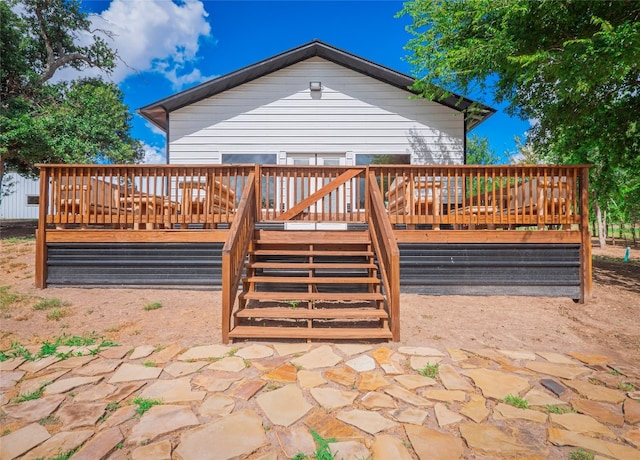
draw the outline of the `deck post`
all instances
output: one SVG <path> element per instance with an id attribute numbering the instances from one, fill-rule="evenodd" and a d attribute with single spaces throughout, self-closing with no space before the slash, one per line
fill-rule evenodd
<path id="1" fill-rule="evenodd" d="M 46 229 L 46 219 L 49 202 L 49 186 L 48 188 L 49 178 L 48 169 L 41 168 L 40 176 L 39 205 L 39 209 L 38 226 L 36 232 L 36 242 L 35 273 L 35 287 L 41 289 L 46 289 L 47 269 L 47 252 Z"/>
<path id="2" fill-rule="evenodd" d="M 592 253 L 591 238 L 589 226 L 589 186 L 589 167 L 582 167 L 580 170 L 580 217 L 581 243 L 581 252 L 580 256 L 581 260 L 581 289 L 580 302 L 583 303 L 591 299 L 592 295 Z"/>

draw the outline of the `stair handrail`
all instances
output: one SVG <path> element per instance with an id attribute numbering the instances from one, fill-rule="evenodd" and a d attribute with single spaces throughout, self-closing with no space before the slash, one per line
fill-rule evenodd
<path id="1" fill-rule="evenodd" d="M 400 341 L 400 252 L 384 203 L 381 192 L 374 173 L 370 171 L 369 176 L 368 196 L 369 204 L 368 221 L 372 244 L 377 257 L 382 281 L 385 291 L 391 332 L 394 341 Z"/>
<path id="2" fill-rule="evenodd" d="M 251 172 L 244 187 L 239 204 L 226 241 L 222 251 L 222 342 L 226 344 L 229 340 L 229 334 L 231 327 L 231 315 L 237 298 L 239 286 L 250 245 L 254 236 L 257 209 L 256 200 L 256 188 L 255 173 Z"/>

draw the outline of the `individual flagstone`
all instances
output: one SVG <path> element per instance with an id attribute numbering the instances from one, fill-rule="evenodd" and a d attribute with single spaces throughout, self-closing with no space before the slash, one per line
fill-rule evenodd
<path id="1" fill-rule="evenodd" d="M 96 401 L 102 399 L 106 399 L 110 395 L 116 391 L 117 386 L 113 385 L 103 382 L 93 385 L 85 390 L 77 393 L 73 398 L 74 402 L 87 402 Z"/>
<path id="2" fill-rule="evenodd" d="M 577 352 L 569 352 L 568 355 L 588 365 L 603 364 L 611 363 L 613 361 L 609 357 L 602 355 L 593 353 Z"/>
<path id="3" fill-rule="evenodd" d="M 4 372 L 0 373 L 0 391 L 6 391 L 11 389 L 15 386 L 17 382 L 21 380 L 26 373 L 27 372 L 23 370 L 14 371 Z"/>
<path id="4" fill-rule="evenodd" d="M 129 420 L 138 415 L 136 411 L 137 407 L 134 405 L 125 405 L 125 406 L 118 408 L 114 412 L 107 416 L 106 420 L 100 426 L 101 430 L 117 426 Z"/>
<path id="5" fill-rule="evenodd" d="M 537 355 L 543 358 L 547 361 L 554 363 L 561 364 L 578 364 L 577 361 L 566 355 L 554 352 L 546 352 L 536 352 Z"/>
<path id="6" fill-rule="evenodd" d="M 29 394 L 39 390 L 42 387 L 50 384 L 69 372 L 69 370 L 62 370 L 54 372 L 41 376 L 26 380 L 21 381 L 19 385 L 19 394 Z"/>
<path id="7" fill-rule="evenodd" d="M 48 431 L 44 427 L 37 423 L 32 423 L 0 438 L 0 459 L 5 460 L 12 460 L 27 452 L 50 438 Z"/>
<path id="8" fill-rule="evenodd" d="M 546 423 L 548 419 L 547 414 L 539 411 L 527 409 L 518 408 L 508 404 L 502 403 L 498 403 L 495 407 L 493 413 L 493 418 L 496 420 L 506 420 L 519 419 L 526 420 L 538 423 Z"/>
<path id="9" fill-rule="evenodd" d="M 366 371 L 368 372 L 363 372 L 358 375 L 358 389 L 360 392 L 369 391 L 375 391 L 386 386 L 390 385 L 389 381 L 382 376 L 379 372 L 375 371 Z"/>
<path id="10" fill-rule="evenodd" d="M 432 357 L 445 357 L 444 353 L 439 350 L 433 348 L 427 347 L 404 346 L 398 347 L 398 352 L 407 355 L 423 356 Z"/>
<path id="11" fill-rule="evenodd" d="M 386 408 L 395 409 L 397 406 L 394 400 L 391 396 L 381 393 L 373 391 L 370 391 L 363 396 L 360 402 L 363 407 L 373 410 Z"/>
<path id="12" fill-rule="evenodd" d="M 640 401 L 635 399 L 626 398 L 623 405 L 624 411 L 624 417 L 626 422 L 632 425 L 640 423 Z"/>
<path id="13" fill-rule="evenodd" d="M 243 378 L 241 374 L 226 372 L 212 372 L 204 374 L 199 374 L 193 377 L 191 381 L 195 386 L 201 387 L 210 392 L 219 392 L 227 390 L 232 384 L 240 380 Z"/>
<path id="14" fill-rule="evenodd" d="M 412 456 L 402 442 L 393 436 L 386 434 L 377 434 L 371 448 L 371 457 L 375 459 L 411 460 Z"/>
<path id="15" fill-rule="evenodd" d="M 123 400 L 129 396 L 134 392 L 144 385 L 144 382 L 128 382 L 130 383 L 125 383 L 118 385 L 116 391 L 109 395 L 109 400 L 112 401 L 119 402 Z"/>
<path id="16" fill-rule="evenodd" d="M 409 363 L 411 368 L 417 371 L 419 371 L 423 369 L 429 365 L 432 366 L 437 364 L 441 362 L 443 358 L 441 357 L 426 356 L 416 355 L 412 355 L 409 359 Z"/>
<path id="17" fill-rule="evenodd" d="M 526 351 L 508 350 L 498 349 L 497 351 L 502 354 L 511 359 L 518 360 L 526 360 L 533 361 L 537 359 L 535 353 L 530 352 Z"/>
<path id="18" fill-rule="evenodd" d="M 427 386 L 437 385 L 438 383 L 436 380 L 422 375 L 408 374 L 404 374 L 393 377 L 394 379 L 404 387 L 410 390 Z"/>
<path id="19" fill-rule="evenodd" d="M 271 380 L 288 383 L 295 383 L 297 380 L 297 368 L 289 364 L 286 364 L 279 367 L 264 375 L 263 376 L 264 379 Z"/>
<path id="20" fill-rule="evenodd" d="M 57 362 L 48 367 L 48 370 L 61 369 L 65 369 L 69 370 L 73 369 L 77 369 L 99 358 L 98 356 L 94 355 L 86 355 L 84 356 L 74 356 Z"/>
<path id="21" fill-rule="evenodd" d="M 494 426 L 482 424 L 467 424 L 459 424 L 459 431 L 469 447 L 480 454 L 495 456 L 508 457 L 526 456 L 533 457 L 546 457 L 546 450 L 539 446 L 531 444 L 526 444 L 524 440 L 533 441 L 531 437 L 524 434 L 517 428 L 511 427 L 508 433 Z"/>
<path id="22" fill-rule="evenodd" d="M 213 394 L 206 399 L 201 405 L 199 410 L 200 416 L 211 417 L 226 416 L 232 412 L 235 406 L 235 400 L 227 395 L 221 394 Z"/>
<path id="23" fill-rule="evenodd" d="M 107 454 L 113 450 L 116 446 L 124 440 L 122 433 L 118 427 L 114 427 L 100 432 L 85 443 L 80 450 L 73 455 L 74 460 L 92 460 L 105 458 Z"/>
<path id="24" fill-rule="evenodd" d="M 463 402 L 466 400 L 467 394 L 466 392 L 458 390 L 447 390 L 433 389 L 429 388 L 422 393 L 422 396 L 428 399 L 433 400 L 452 403 L 455 402 Z"/>
<path id="25" fill-rule="evenodd" d="M 448 364 L 439 365 L 438 372 L 438 377 L 445 388 L 449 390 L 460 390 L 470 392 L 474 391 L 474 386 L 458 373 L 452 365 Z"/>
<path id="26" fill-rule="evenodd" d="M 312 407 L 305 399 L 300 389 L 295 384 L 291 384 L 267 393 L 263 393 L 256 398 L 258 404 L 265 414 L 273 424 L 287 427 L 304 416 Z"/>
<path id="27" fill-rule="evenodd" d="M 203 360 L 225 357 L 231 351 L 231 347 L 223 345 L 209 345 L 205 346 L 197 346 L 189 349 L 176 358 L 180 361 Z"/>
<path id="28" fill-rule="evenodd" d="M 448 409 L 444 403 L 436 403 L 434 406 L 435 415 L 439 426 L 442 427 L 462 421 L 465 418 L 461 415 Z"/>
<path id="29" fill-rule="evenodd" d="M 464 444 L 461 439 L 455 436 L 422 426 L 408 424 L 404 424 L 405 431 L 414 450 L 420 460 L 430 460 L 434 459 L 443 460 L 457 460 L 463 457 L 465 451 Z"/>
<path id="30" fill-rule="evenodd" d="M 380 366 L 383 370 L 385 374 L 386 375 L 390 376 L 402 374 L 404 372 L 402 367 L 394 363 L 389 363 L 391 364 L 381 364 Z"/>
<path id="31" fill-rule="evenodd" d="M 157 405 L 152 407 L 143 415 L 138 423 L 134 425 L 127 439 L 127 444 L 132 445 L 137 445 L 141 443 L 147 443 L 162 435 L 182 429 L 187 427 L 199 425 L 199 421 L 190 408 L 190 407 L 178 405 Z"/>
<path id="32" fill-rule="evenodd" d="M 487 418 L 490 413 L 486 406 L 486 401 L 484 397 L 478 394 L 472 394 L 470 397 L 468 402 L 461 409 L 460 413 L 465 416 L 477 423 L 481 423 Z"/>
<path id="33" fill-rule="evenodd" d="M 607 427 L 593 418 L 586 415 L 573 413 L 557 414 L 552 413 L 549 417 L 551 422 L 573 432 L 580 433 L 591 436 L 596 435 L 603 436 L 609 438 L 615 439 L 616 435 Z"/>
<path id="34" fill-rule="evenodd" d="M 273 356 L 274 352 L 273 348 L 262 345 L 258 345 L 254 344 L 249 346 L 242 348 L 236 352 L 234 356 L 237 356 L 241 358 L 250 360 L 255 359 L 260 359 L 269 357 Z"/>
<path id="35" fill-rule="evenodd" d="M 183 349 L 181 345 L 177 343 L 173 343 L 161 349 L 150 355 L 149 360 L 157 364 L 165 364 L 173 359 L 182 352 Z M 178 358 L 182 361 L 183 359 Z"/>
<path id="36" fill-rule="evenodd" d="M 302 354 L 308 352 L 312 345 L 313 344 L 307 343 L 273 343 L 272 345 L 276 352 L 280 356 L 285 356 L 295 354 Z"/>
<path id="37" fill-rule="evenodd" d="M 362 372 L 374 370 L 376 366 L 375 360 L 371 357 L 367 355 L 361 355 L 357 357 L 349 360 L 344 363 L 352 369 L 357 372 Z"/>
<path id="38" fill-rule="evenodd" d="M 35 373 L 39 372 L 53 364 L 61 360 L 61 358 L 54 355 L 52 355 L 33 361 L 28 361 L 22 364 L 19 368 L 24 371 L 31 373 Z"/>
<path id="39" fill-rule="evenodd" d="M 583 381 L 576 380 L 572 381 L 565 381 L 565 384 L 576 391 L 580 394 L 589 399 L 614 404 L 618 404 L 623 402 L 625 398 L 625 394 L 617 390 L 610 389 L 600 385 L 596 385 Z"/>
<path id="40" fill-rule="evenodd" d="M 193 391 L 191 385 L 189 377 L 167 380 L 160 380 L 156 381 L 142 391 L 139 397 L 146 399 L 157 399 L 167 403 L 172 403 L 196 401 L 202 401 L 206 395 L 206 391 Z"/>
<path id="41" fill-rule="evenodd" d="M 422 425 L 428 416 L 428 412 L 424 410 L 410 407 L 406 409 L 393 411 L 390 415 L 397 421 L 401 423 L 406 423 L 416 425 Z"/>
<path id="42" fill-rule="evenodd" d="M 534 388 L 527 393 L 525 395 L 523 399 L 527 400 L 530 406 L 541 406 L 545 407 L 549 405 L 556 406 L 556 405 L 563 406 L 561 405 L 568 406 L 568 403 L 560 399 L 554 397 L 544 392 Z"/>
<path id="43" fill-rule="evenodd" d="M 491 360 L 499 360 L 503 358 L 503 356 L 498 350 L 491 348 L 466 348 L 462 350 L 472 354 L 484 358 Z"/>
<path id="44" fill-rule="evenodd" d="M 565 379 L 575 379 L 592 372 L 592 370 L 583 366 L 575 365 L 558 364 L 539 361 L 530 361 L 525 364 L 525 368 L 535 371 L 535 372 Z"/>
<path id="45" fill-rule="evenodd" d="M 625 421 L 621 407 L 605 403 L 586 399 L 576 398 L 571 401 L 572 407 L 579 412 L 590 416 L 602 423 L 622 427 Z"/>
<path id="46" fill-rule="evenodd" d="M 3 406 L 2 409 L 5 413 L 11 417 L 19 420 L 23 423 L 29 423 L 34 422 L 49 416 L 57 409 L 65 398 L 65 395 L 54 395 L 23 402 L 18 404 L 14 404 Z"/>
<path id="47" fill-rule="evenodd" d="M 198 427 L 194 429 L 183 432 L 180 437 L 180 442 L 175 452 L 181 460 L 225 460 L 235 458 L 245 458 L 268 443 L 262 424 L 262 418 L 249 408 L 239 412 L 233 413 L 216 421 Z"/>
<path id="48" fill-rule="evenodd" d="M 148 357 L 150 355 L 155 351 L 155 347 L 151 345 L 143 345 L 135 348 L 129 357 L 130 360 L 134 360 Z"/>
<path id="49" fill-rule="evenodd" d="M 391 357 L 395 352 L 391 349 L 385 346 L 381 346 L 370 353 L 370 354 L 374 359 L 377 363 L 379 365 L 387 364 L 391 364 Z"/>
<path id="50" fill-rule="evenodd" d="M 60 420 L 65 429 L 70 430 L 77 428 L 89 426 L 94 426 L 100 417 L 104 414 L 105 408 L 105 403 L 75 403 L 70 405 L 65 405 L 56 412 L 56 415 Z"/>
<path id="51" fill-rule="evenodd" d="M 90 363 L 82 367 L 73 370 L 72 373 L 77 375 L 84 376 L 94 376 L 112 372 L 123 362 L 117 358 L 117 360 L 105 359 L 101 359 Z"/>
<path id="52" fill-rule="evenodd" d="M 472 379 L 477 387 L 479 387 L 486 398 L 503 399 L 510 394 L 517 395 L 529 389 L 531 384 L 525 379 L 513 374 L 481 368 L 476 369 L 468 369 L 460 372 Z"/>
<path id="53" fill-rule="evenodd" d="M 337 419 L 333 416 L 327 414 L 326 411 L 317 408 L 312 410 L 304 420 L 304 424 L 310 429 L 315 431 L 321 436 L 326 439 L 347 440 L 359 440 L 363 439 L 363 435 L 355 428 Z"/>
<path id="54" fill-rule="evenodd" d="M 68 431 L 58 432 L 41 444 L 24 455 L 20 460 L 30 460 L 55 458 L 62 453 L 72 451 L 81 445 L 94 434 L 94 430 L 76 430 Z"/>
<path id="55" fill-rule="evenodd" d="M 353 391 L 340 390 L 335 388 L 324 387 L 320 388 L 317 387 L 310 389 L 310 393 L 317 402 L 324 408 L 330 410 L 350 405 L 352 405 L 355 399 L 358 395 L 358 393 Z"/>
<path id="56" fill-rule="evenodd" d="M 118 360 L 123 358 L 131 351 L 131 347 L 127 345 L 121 345 L 119 346 L 111 347 L 107 347 L 100 350 L 99 354 L 102 358 L 109 359 L 118 359 Z"/>
<path id="57" fill-rule="evenodd" d="M 462 350 L 453 348 L 446 348 L 447 352 L 452 360 L 453 362 L 463 361 L 469 358 L 468 354 Z"/>
<path id="58" fill-rule="evenodd" d="M 396 427 L 397 423 L 386 418 L 379 414 L 378 412 L 354 409 L 349 411 L 344 410 L 338 413 L 336 416 L 339 420 L 352 425 L 372 435 L 374 435 L 381 431 L 391 429 Z"/>
<path id="59" fill-rule="evenodd" d="M 545 388 L 553 393 L 557 396 L 561 396 L 567 389 L 567 388 L 555 380 L 549 378 L 545 378 L 540 380 L 540 384 Z"/>
<path id="60" fill-rule="evenodd" d="M 197 371 L 203 367 L 207 365 L 207 362 L 197 361 L 195 362 L 173 362 L 165 367 L 164 368 L 164 372 L 175 378 L 191 374 Z"/>
<path id="61" fill-rule="evenodd" d="M 276 431 L 276 435 L 281 448 L 287 458 L 292 458 L 299 454 L 302 454 L 310 457 L 316 450 L 315 442 L 309 430 L 303 427 L 296 427 L 291 429 L 279 430 Z"/>
<path id="62" fill-rule="evenodd" d="M 289 362 L 289 358 L 285 356 L 275 356 L 259 359 L 248 360 L 244 360 L 244 362 L 261 372 L 266 373 L 270 372 L 281 366 L 282 366 Z"/>
<path id="63" fill-rule="evenodd" d="M 265 386 L 267 382 L 263 380 L 250 380 L 241 382 L 230 392 L 230 396 L 232 396 L 247 401 L 250 399 L 259 391 Z"/>
<path id="64" fill-rule="evenodd" d="M 384 388 L 384 392 L 393 397 L 414 406 L 421 407 L 432 407 L 434 403 L 411 392 L 400 386 L 396 385 L 393 385 L 388 387 Z"/>
<path id="65" fill-rule="evenodd" d="M 319 371 L 312 371 L 303 369 L 297 372 L 297 380 L 302 388 L 311 388 L 325 384 L 327 382 Z"/>
<path id="66" fill-rule="evenodd" d="M 150 367 L 139 365 L 124 363 L 117 370 L 109 380 L 108 383 L 114 384 L 117 383 L 144 380 L 157 379 L 161 373 L 163 369 L 159 367 Z"/>
<path id="67" fill-rule="evenodd" d="M 291 362 L 294 366 L 298 366 L 310 370 L 327 367 L 333 367 L 343 359 L 333 352 L 332 346 L 325 345 L 314 349 L 300 357 L 296 358 Z"/>
<path id="68" fill-rule="evenodd" d="M 339 368 L 329 369 L 324 372 L 324 377 L 332 381 L 351 388 L 355 384 L 357 373 L 353 369 L 349 367 L 344 366 Z"/>
<path id="69" fill-rule="evenodd" d="M 244 360 L 238 356 L 229 357 L 223 358 L 209 365 L 207 368 L 208 369 L 227 372 L 240 372 L 246 369 L 246 365 Z"/>
<path id="70" fill-rule="evenodd" d="M 553 444 L 559 446 L 570 446 L 584 449 L 602 454 L 610 458 L 614 458 L 618 460 L 637 460 L 640 452 L 635 448 L 595 438 L 566 430 L 555 428 L 548 428 L 548 440 Z"/>
<path id="71" fill-rule="evenodd" d="M 46 386 L 44 390 L 44 394 L 48 396 L 49 395 L 65 393 L 75 388 L 85 385 L 99 382 L 102 378 L 102 376 L 96 376 L 94 377 L 74 377 L 58 380 L 49 385 Z"/>
<path id="72" fill-rule="evenodd" d="M 630 430 L 627 432 L 623 434 L 623 439 L 629 443 L 630 444 L 637 448 L 640 448 L 640 429 L 636 429 L 634 430 Z"/>
<path id="73" fill-rule="evenodd" d="M 346 356 L 348 357 L 361 354 L 371 350 L 372 347 L 370 345 L 362 344 L 353 344 L 344 343 L 340 344 L 336 344 L 335 347 L 337 349 Z"/>
<path id="74" fill-rule="evenodd" d="M 4 361 L 0 362 L 0 372 L 4 373 L 9 371 L 13 371 L 26 361 L 25 359 L 19 358 L 12 358 Z"/>
<path id="75" fill-rule="evenodd" d="M 171 441 L 167 440 L 157 442 L 136 448 L 131 452 L 131 460 L 171 460 L 171 454 L 172 448 Z"/>
<path id="76" fill-rule="evenodd" d="M 338 442 L 331 442 L 328 446 L 334 458 L 338 458 L 346 460 L 356 460 L 370 458 L 371 454 L 367 448 L 362 443 L 355 441 L 342 441 Z"/>

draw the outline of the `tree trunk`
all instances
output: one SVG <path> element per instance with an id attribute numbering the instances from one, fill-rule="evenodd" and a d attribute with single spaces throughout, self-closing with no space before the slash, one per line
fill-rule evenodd
<path id="1" fill-rule="evenodd" d="M 596 217 L 598 228 L 598 234 L 599 246 L 603 249 L 606 245 L 606 224 L 603 218 L 602 211 L 597 200 L 594 204 L 596 212 Z"/>

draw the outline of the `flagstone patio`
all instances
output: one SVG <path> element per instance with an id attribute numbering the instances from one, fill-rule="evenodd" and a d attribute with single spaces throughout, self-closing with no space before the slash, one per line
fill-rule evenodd
<path id="1" fill-rule="evenodd" d="M 106 349 L 95 357 L 62 359 L 46 358 L 32 363 L 17 358 L 0 363 L 0 432 L 0 460 L 50 458 L 74 450 L 73 459 L 193 460 L 220 459 L 289 459 L 299 454 L 312 455 L 316 449 L 312 431 L 328 440 L 335 458 L 376 460 L 484 458 L 514 458 L 566 459 L 577 449 L 593 452 L 599 458 L 638 460 L 640 450 L 640 366 L 614 361 L 605 356 L 570 352 L 566 354 L 492 349 L 438 349 L 392 345 L 249 343 L 232 346 L 212 345 L 184 349 L 176 344 L 157 350 L 144 344 L 136 348 L 122 346 Z M 138 416 L 136 397 L 161 402 Z M 427 363 L 440 365 L 435 379 L 423 376 L 417 371 Z M 509 394 L 526 400 L 530 407 L 521 409 L 503 402 Z M 13 398 L 42 389 L 42 397 L 18 403 Z"/>

